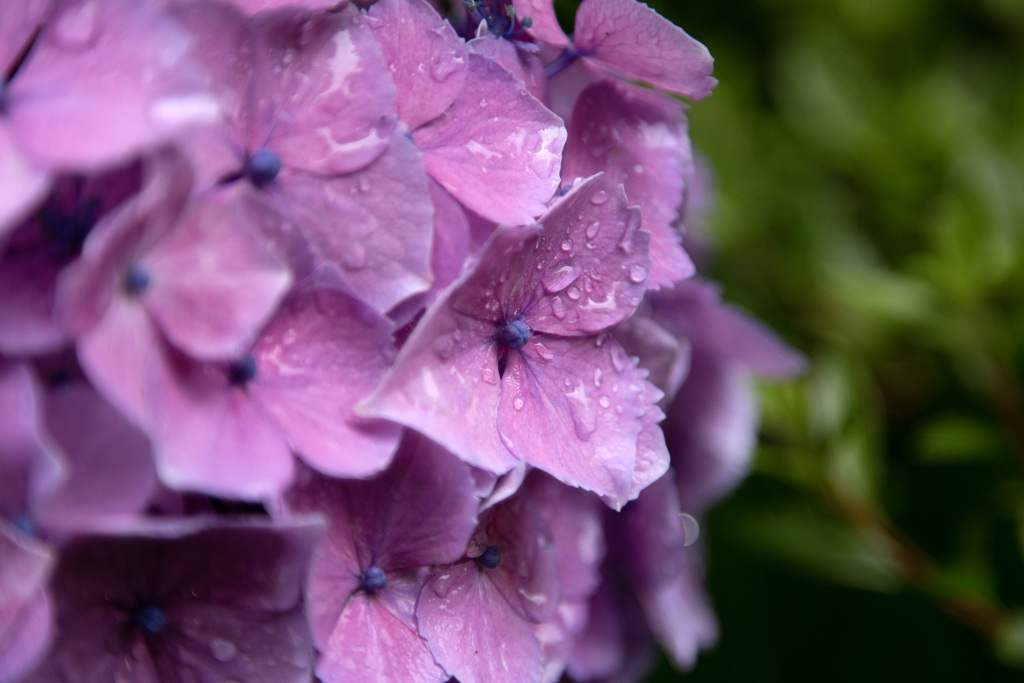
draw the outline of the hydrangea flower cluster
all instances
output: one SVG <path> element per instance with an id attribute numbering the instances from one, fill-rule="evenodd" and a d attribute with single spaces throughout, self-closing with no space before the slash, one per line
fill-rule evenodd
<path id="1" fill-rule="evenodd" d="M 702 199 L 680 97 L 699 100 L 715 85 L 706 48 L 637 0 L 583 0 L 571 39 L 558 26 L 550 0 L 474 0 L 447 10 L 425 0 L 25 0 L 0 6 L 0 681 L 296 681 L 491 682 L 635 680 L 647 670 L 657 641 L 680 667 L 715 639 L 715 621 L 701 588 L 695 521 L 744 471 L 758 423 L 750 375 L 789 376 L 802 361 L 770 333 L 722 303 L 714 284 L 696 278 L 680 234 Z"/>

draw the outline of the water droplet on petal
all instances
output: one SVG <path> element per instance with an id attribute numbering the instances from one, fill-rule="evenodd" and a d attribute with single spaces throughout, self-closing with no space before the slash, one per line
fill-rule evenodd
<path id="1" fill-rule="evenodd" d="M 360 177 L 358 184 L 358 188 L 360 192 L 365 193 L 369 191 L 371 186 L 371 182 L 369 178 L 365 175 Z"/>
<path id="2" fill-rule="evenodd" d="M 516 411 L 522 410 L 524 406 L 524 399 L 520 397 L 516 397 L 513 401 L 513 406 Z"/>
<path id="3" fill-rule="evenodd" d="M 227 662 L 233 659 L 237 653 L 237 647 L 232 643 L 226 640 L 218 638 L 214 638 L 210 643 L 211 652 L 214 658 L 221 662 Z"/>
<path id="4" fill-rule="evenodd" d="M 590 202 L 595 205 L 600 205 L 606 203 L 608 199 L 608 194 L 603 190 L 599 190 L 594 193 L 590 199 Z"/>
<path id="5" fill-rule="evenodd" d="M 494 369 L 489 366 L 482 371 L 481 378 L 484 382 L 488 384 L 493 385 L 497 384 L 497 376 Z"/>
<path id="6" fill-rule="evenodd" d="M 600 368 L 596 368 L 594 372 L 594 386 L 599 388 L 601 385 L 603 373 Z"/>
<path id="7" fill-rule="evenodd" d="M 551 301 L 551 306 L 552 314 L 556 319 L 563 320 L 566 315 L 566 308 L 564 302 L 558 297 L 553 297 Z"/>
<path id="8" fill-rule="evenodd" d="M 637 265 L 633 265 L 630 270 L 629 277 L 631 281 L 638 284 L 644 282 L 647 277 L 647 270 L 643 266 Z"/>
<path id="9" fill-rule="evenodd" d="M 581 298 L 582 294 L 581 290 L 577 286 L 572 286 L 567 290 L 566 295 L 570 300 L 577 301 Z"/>
<path id="10" fill-rule="evenodd" d="M 564 251 L 570 251 L 574 244 L 572 239 L 567 238 L 561 242 L 561 249 Z"/>
<path id="11" fill-rule="evenodd" d="M 692 546 L 698 539 L 700 534 L 700 526 L 698 521 L 692 516 L 686 513 L 680 513 L 680 520 L 683 526 L 684 538 L 684 547 Z"/>
<path id="12" fill-rule="evenodd" d="M 595 238 L 599 231 L 600 227 L 600 221 L 594 221 L 587 225 L 585 230 L 585 234 L 588 240 Z"/>
<path id="13" fill-rule="evenodd" d="M 479 105 L 481 108 L 485 108 L 488 104 L 487 100 L 486 99 L 482 99 L 479 101 Z"/>
<path id="14" fill-rule="evenodd" d="M 599 405 L 603 408 L 608 408 L 610 405 L 610 399 L 606 396 L 602 395 L 599 399 Z"/>
<path id="15" fill-rule="evenodd" d="M 554 270 L 548 272 L 543 275 L 541 280 L 544 287 L 550 292 L 557 292 L 564 289 L 578 278 L 582 274 L 582 269 L 576 263 L 568 263 Z"/>

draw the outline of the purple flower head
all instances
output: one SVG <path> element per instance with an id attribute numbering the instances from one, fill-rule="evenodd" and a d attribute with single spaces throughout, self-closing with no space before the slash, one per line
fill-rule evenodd
<path id="1" fill-rule="evenodd" d="M 540 681 L 543 668 L 540 646 L 531 626 L 549 619 L 559 604 L 561 592 L 553 537 L 539 509 L 523 489 L 516 495 L 484 512 L 463 561 L 437 569 L 422 590 L 416 612 L 420 634 L 425 637 L 436 660 L 451 674 L 464 683 Z"/>
<path id="2" fill-rule="evenodd" d="M 454 562 L 462 555 L 475 524 L 476 501 L 468 468 L 435 444 L 409 430 L 391 466 L 377 478 L 366 481 L 335 481 L 305 470 L 285 497 L 285 507 L 292 512 L 319 511 L 327 515 L 329 529 L 315 560 L 309 590 L 314 636 L 322 654 L 316 670 L 325 683 L 349 681 L 439 682 L 449 677 L 437 664 L 417 630 L 414 609 L 429 566 Z"/>
<path id="3" fill-rule="evenodd" d="M 643 295 L 650 261 L 647 251 L 648 233 L 638 230 L 638 211 L 626 207 L 624 193 L 599 175 L 582 182 L 543 217 L 540 226 L 499 229 L 486 246 L 476 266 L 433 305 L 416 328 L 378 390 L 364 403 L 368 413 L 401 422 L 431 437 L 471 464 L 501 474 L 523 461 L 544 470 L 566 483 L 600 493 L 613 505 L 621 505 L 653 478 L 639 473 L 650 465 L 651 472 L 667 467 L 666 451 L 641 433 L 662 418 L 654 403 L 661 397 L 618 344 L 601 333 L 633 313 Z"/>
<path id="4" fill-rule="evenodd" d="M 46 651 L 52 636 L 52 609 L 46 587 L 54 562 L 53 554 L 41 543 L 25 536 L 21 531 L 11 529 L 5 520 L 0 520 L 0 681 L 15 681 L 31 669 Z"/>
<path id="5" fill-rule="evenodd" d="M 194 518 L 144 523 L 75 538 L 64 547 L 51 585 L 57 604 L 58 637 L 48 658 L 26 681 L 83 680 L 179 681 L 184 674 L 196 681 L 257 680 L 309 682 L 312 665 L 312 644 L 303 607 L 302 590 L 322 524 L 308 519 L 270 524 L 260 522 L 232 523 Z"/>

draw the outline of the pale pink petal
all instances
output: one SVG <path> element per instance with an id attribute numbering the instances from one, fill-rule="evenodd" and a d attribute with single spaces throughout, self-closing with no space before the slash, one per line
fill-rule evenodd
<path id="1" fill-rule="evenodd" d="M 393 356 L 390 339 L 390 324 L 372 309 L 342 291 L 321 287 L 299 292 L 289 299 L 261 335 L 252 352 L 257 364 L 257 376 L 250 386 L 250 394 L 274 420 L 298 455 L 317 470 L 336 477 L 364 477 L 380 471 L 388 464 L 398 444 L 401 428 L 393 423 L 357 417 L 353 411 L 354 405 L 376 387 L 388 368 Z"/>
<path id="2" fill-rule="evenodd" d="M 7 77 L 11 68 L 29 43 L 35 30 L 41 25 L 54 0 L 23 0 L 19 2 L 8 2 L 0 4 L 0 73 Z"/>
<path id="3" fill-rule="evenodd" d="M 5 188 L 0 194 L 0 254 L 3 250 L 4 236 L 13 229 L 43 195 L 50 181 L 50 174 L 24 157 L 15 147 L 11 138 L 11 129 L 6 125 L 0 123 L 0 183 Z"/>
<path id="4" fill-rule="evenodd" d="M 610 68 L 622 75 L 694 99 L 700 99 L 708 94 L 717 82 L 712 76 L 713 61 L 706 47 L 643 3 L 632 0 L 584 0 L 577 11 L 573 38 L 576 49 L 587 58 Z"/>
<path id="5" fill-rule="evenodd" d="M 650 317 L 649 307 L 641 306 L 637 313 L 614 328 L 613 336 L 620 343 L 630 356 L 640 357 L 642 367 L 649 371 L 648 381 L 663 392 L 662 407 L 667 407 L 686 378 L 690 368 L 691 344 L 686 338 L 670 332 Z"/>
<path id="6" fill-rule="evenodd" d="M 246 204 L 236 200 L 234 193 L 229 192 L 193 202 L 170 233 L 134 264 L 148 273 L 152 283 L 139 297 L 172 343 L 199 359 L 223 359 L 241 355 L 251 345 L 264 322 L 272 315 L 291 283 L 291 273 L 248 226 L 250 222 Z"/>
<path id="7" fill-rule="evenodd" d="M 516 78 L 503 68 L 479 55 L 469 54 L 469 69 L 463 89 L 447 113 L 413 132 L 414 140 L 423 153 L 427 171 L 468 208 L 497 222 L 524 225 L 545 211 L 545 204 L 558 187 L 561 156 L 566 134 L 562 121 L 534 98 Z"/>
<path id="8" fill-rule="evenodd" d="M 397 135 L 375 163 L 357 173 L 346 176 L 326 177 L 305 173 L 281 173 L 279 199 L 282 212 L 296 222 L 288 228 L 295 233 L 297 227 L 306 242 L 306 253 L 292 259 L 297 272 L 305 273 L 324 263 L 336 264 L 352 292 L 382 313 L 403 299 L 428 289 L 430 282 L 430 247 L 432 239 L 432 206 L 422 160 L 414 145 L 403 136 Z M 278 231 L 277 240 L 289 239 Z"/>
<path id="9" fill-rule="evenodd" d="M 33 667 L 49 646 L 52 635 L 52 610 L 44 588 L 56 558 L 43 544 L 26 538 L 0 522 L 0 681 L 16 681 Z"/>
<path id="10" fill-rule="evenodd" d="M 425 0 L 381 0 L 374 4 L 366 14 L 366 21 L 379 41 L 397 90 L 399 118 L 412 130 L 439 116 L 447 110 L 461 90 L 466 79 L 467 59 L 465 44 L 448 22 Z"/>
<path id="11" fill-rule="evenodd" d="M 381 49 L 358 9 L 352 4 L 335 13 L 311 12 L 297 8 L 259 15 L 253 19 L 253 30 L 257 37 L 257 49 L 267 54 L 268 73 L 262 75 L 260 109 L 270 106 L 274 120 L 266 140 L 253 140 L 254 144 L 272 149 L 279 154 L 285 166 L 317 173 L 350 173 L 371 163 L 388 148 L 397 120 L 396 96 Z"/>
<path id="12" fill-rule="evenodd" d="M 681 246 L 681 236 L 675 226 L 683 199 L 683 166 L 690 153 L 687 131 L 682 118 L 682 106 L 674 100 L 614 82 L 604 81 L 588 87 L 577 100 L 564 155 L 563 176 L 567 178 L 586 177 L 603 170 L 612 182 L 623 185 L 630 205 L 640 206 L 642 219 L 641 228 L 651 232 L 650 252 L 652 261 L 647 287 L 654 288 L 668 286 L 694 273 L 694 266 Z"/>
<path id="13" fill-rule="evenodd" d="M 521 19 L 532 18 L 532 24 L 528 30 L 529 34 L 541 41 L 557 46 L 564 46 L 568 44 L 568 38 L 562 30 L 555 14 L 553 0 L 513 0 L 513 4 L 516 10 L 516 15 Z"/>
<path id="14" fill-rule="evenodd" d="M 191 56 L 189 36 L 152 2 L 143 0 L 69 0 L 60 3 L 33 47 L 29 58 L 8 89 L 9 119 L 20 149 L 36 163 L 59 167 L 94 167 L 122 159 L 166 138 L 182 127 L 193 122 L 214 120 L 218 113 L 216 102 L 201 90 L 198 68 Z"/>
<path id="15" fill-rule="evenodd" d="M 376 392 L 364 401 L 361 408 L 366 414 L 390 419 L 413 428 L 448 448 L 464 461 L 495 473 L 503 473 L 513 468 L 518 461 L 499 440 L 496 424 L 500 389 L 494 335 L 496 328 L 492 322 L 479 320 L 457 313 L 451 309 L 450 299 L 459 293 L 457 289 L 438 300 L 419 323 Z"/>
<path id="16" fill-rule="evenodd" d="M 436 660 L 462 683 L 539 683 L 543 670 L 539 645 L 529 625 L 516 613 L 486 574 L 486 570 L 473 560 L 439 570 L 423 589 L 417 609 L 420 634 L 425 637 Z"/>
<path id="17" fill-rule="evenodd" d="M 645 291 L 650 263 L 648 252 L 649 233 L 639 230 L 640 216 L 636 208 L 629 208 L 623 191 L 602 174 L 581 182 L 543 217 L 544 232 L 533 249 L 528 249 L 519 262 L 518 289 L 507 293 L 504 299 L 506 313 L 519 313 L 534 331 L 570 336 L 598 333 L 625 319 L 635 311 Z"/>
<path id="18" fill-rule="evenodd" d="M 531 341 L 518 354 L 510 352 L 502 386 L 498 423 L 502 439 L 517 457 L 547 472 L 564 483 L 593 491 L 604 497 L 617 508 L 634 496 L 632 478 L 637 462 L 637 441 L 642 427 L 640 419 L 651 406 L 645 387 L 645 371 L 638 370 L 615 341 L 601 337 L 589 342 L 547 337 Z"/>
<path id="19" fill-rule="evenodd" d="M 351 598 L 336 625 L 322 657 L 317 665 L 317 673 L 324 683 L 441 683 L 450 677 L 435 661 L 424 639 L 412 628 L 394 615 L 374 596 L 358 594 Z M 414 593 L 409 603 L 415 604 Z"/>
<path id="20" fill-rule="evenodd" d="M 292 481 L 294 458 L 283 435 L 247 393 L 244 386 L 231 386 L 226 371 L 192 361 L 174 354 L 174 383 L 150 387 L 153 425 L 150 431 L 161 481 L 172 488 L 195 491 L 232 499 L 255 500 L 267 499 L 281 492 Z"/>
<path id="21" fill-rule="evenodd" d="M 540 102 L 548 102 L 548 80 L 544 66 L 535 51 L 528 50 L 526 46 L 534 47 L 529 44 L 496 37 L 489 33 L 470 41 L 467 45 L 468 50 L 493 62 L 505 69 L 526 86 L 528 92 Z"/>
<path id="22" fill-rule="evenodd" d="M 61 486 L 40 502 L 38 515 L 48 529 L 72 529 L 86 525 L 100 516 L 139 513 L 156 489 L 156 474 L 147 438 L 91 388 L 82 383 L 55 387 L 46 396 L 46 421 L 48 431 L 62 448 L 68 459 L 68 476 Z"/>

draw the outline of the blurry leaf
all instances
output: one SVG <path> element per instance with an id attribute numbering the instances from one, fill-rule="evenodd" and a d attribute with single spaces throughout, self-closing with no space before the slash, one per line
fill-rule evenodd
<path id="1" fill-rule="evenodd" d="M 1010 614 L 998 632 L 994 646 L 996 654 L 1004 663 L 1020 668 L 1024 668 L 1024 612 L 1018 611 Z"/>
<path id="2" fill-rule="evenodd" d="M 925 320 L 935 312 L 935 299 L 933 291 L 924 283 L 896 273 L 877 268 L 852 266 L 847 264 L 837 266 L 829 270 L 832 291 L 836 298 L 845 305 L 871 317 L 886 321 L 903 324 L 911 324 Z"/>
<path id="3" fill-rule="evenodd" d="M 933 464 L 969 462 L 983 460 L 995 460 L 1003 446 L 1003 438 L 997 426 L 989 422 L 965 416 L 952 415 L 935 418 L 924 426 L 916 436 L 915 452 L 920 461 Z"/>
<path id="4" fill-rule="evenodd" d="M 852 531 L 824 511 L 798 501 L 786 501 L 760 507 L 756 512 L 752 510 L 731 520 L 736 533 L 746 547 L 774 560 L 829 583 L 879 592 L 894 592 L 902 586 L 902 579 L 886 557 L 878 553 Z"/>
<path id="5" fill-rule="evenodd" d="M 862 423 L 849 430 L 847 434 L 837 440 L 826 452 L 826 468 L 827 474 L 835 487 L 846 494 L 861 500 L 877 502 L 879 498 L 884 476 L 884 458 L 878 443 L 869 432 L 869 427 Z"/>

